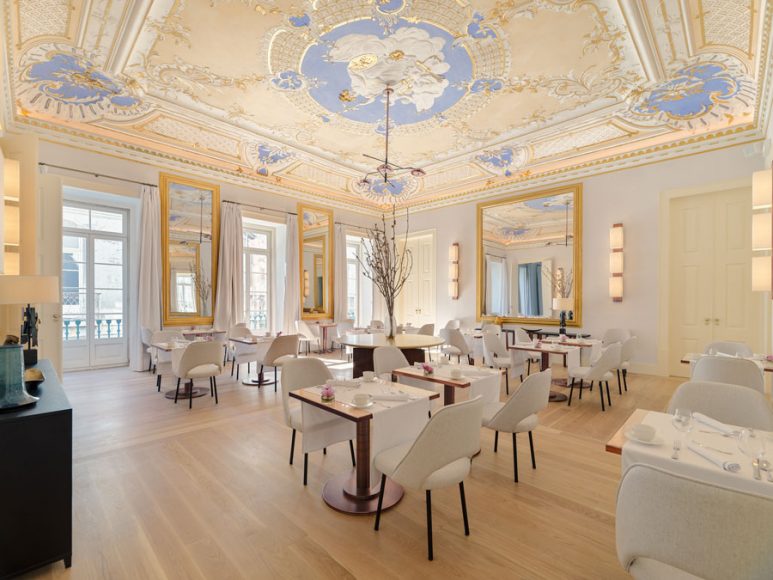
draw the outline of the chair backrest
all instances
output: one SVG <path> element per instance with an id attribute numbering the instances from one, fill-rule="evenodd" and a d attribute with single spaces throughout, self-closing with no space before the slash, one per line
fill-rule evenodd
<path id="1" fill-rule="evenodd" d="M 290 402 L 289 393 L 292 391 L 313 386 L 318 386 L 323 384 L 329 379 L 333 379 L 332 374 L 322 360 L 314 358 L 298 358 L 287 362 L 283 366 L 280 378 L 281 385 L 284 415 L 287 426 L 292 427 L 290 416 Z"/>
<path id="2" fill-rule="evenodd" d="M 148 346 L 153 342 L 153 332 L 150 328 L 142 327 L 141 330 L 141 338 L 143 345 Z"/>
<path id="3" fill-rule="evenodd" d="M 375 319 L 370 322 L 370 326 L 368 326 L 372 329 L 384 329 L 384 322 L 380 320 L 375 320 Z"/>
<path id="4" fill-rule="evenodd" d="M 638 340 L 637 336 L 631 336 L 622 343 L 621 354 L 621 363 L 626 363 L 630 361 L 633 356 Z"/>
<path id="5" fill-rule="evenodd" d="M 275 366 L 275 360 L 283 356 L 297 356 L 299 343 L 299 335 L 283 335 L 275 338 L 267 350 L 262 363 L 267 366 Z"/>
<path id="6" fill-rule="evenodd" d="M 729 355 L 738 356 L 749 357 L 753 356 L 753 351 L 748 345 L 742 342 L 726 341 L 714 341 L 716 342 L 709 343 L 704 351 L 705 354 L 710 354 L 721 353 Z"/>
<path id="7" fill-rule="evenodd" d="M 464 337 L 461 331 L 457 328 L 447 328 L 442 330 L 444 330 L 447 337 L 446 340 L 448 344 L 457 348 L 462 356 L 468 355 L 471 351 L 470 347 Z"/>
<path id="8" fill-rule="evenodd" d="M 405 456 L 400 462 L 392 475 L 392 479 L 412 489 L 421 489 L 425 481 L 433 472 L 462 458 L 470 458 L 480 450 L 480 430 L 483 408 L 483 399 L 479 396 L 473 399 L 453 405 L 446 406 L 434 413 Z"/>
<path id="9" fill-rule="evenodd" d="M 189 370 L 202 365 L 216 365 L 221 373 L 223 356 L 222 344 L 218 342 L 208 341 L 196 341 L 187 345 L 179 360 L 175 363 L 175 358 L 172 359 L 173 369 L 177 376 L 183 378 L 187 378 Z"/>
<path id="10" fill-rule="evenodd" d="M 631 332 L 626 329 L 613 328 L 605 331 L 602 340 L 603 345 L 607 346 L 607 345 L 615 343 L 622 343 L 626 340 L 631 337 Z"/>
<path id="11" fill-rule="evenodd" d="M 606 347 L 602 352 L 600 357 L 592 365 L 584 380 L 593 381 L 603 380 L 602 377 L 608 372 L 617 367 L 620 363 L 620 357 L 622 348 L 620 343 L 615 342 Z"/>
<path id="12" fill-rule="evenodd" d="M 460 329 L 461 325 L 461 323 L 459 319 L 450 319 L 445 326 L 446 329 Z"/>
<path id="13" fill-rule="evenodd" d="M 233 338 L 237 338 L 246 337 L 252 336 L 253 334 L 247 326 L 236 325 L 231 328 L 229 332 L 229 336 Z"/>
<path id="14" fill-rule="evenodd" d="M 518 389 L 506 402 L 504 406 L 492 419 L 489 425 L 492 429 L 511 433 L 521 421 L 529 416 L 537 413 L 548 406 L 552 375 L 551 368 L 541 372 L 530 375 L 525 379 Z"/>
<path id="15" fill-rule="evenodd" d="M 160 343 L 176 341 L 184 341 L 186 340 L 181 332 L 176 330 L 161 330 L 159 331 L 155 331 L 152 333 L 151 342 L 156 343 Z"/>
<path id="16" fill-rule="evenodd" d="M 502 331 L 501 325 L 488 323 L 482 326 L 482 331 L 484 334 L 488 333 L 492 333 L 498 335 L 500 335 Z"/>
<path id="17" fill-rule="evenodd" d="M 376 375 L 381 376 L 382 374 L 389 373 L 396 369 L 410 366 L 407 359 L 403 353 L 399 348 L 392 346 L 382 346 L 375 349 L 373 353 L 373 362 Z"/>
<path id="18" fill-rule="evenodd" d="M 499 335 L 491 333 L 484 333 L 483 337 L 484 359 L 487 364 L 493 365 L 493 357 L 506 357 L 508 354 L 508 350 L 502 341 Z"/>
<path id="19" fill-rule="evenodd" d="M 517 343 L 531 343 L 532 340 L 527 332 L 522 328 L 518 327 L 515 329 L 516 335 L 515 339 Z"/>
<path id="20" fill-rule="evenodd" d="M 296 320 L 296 324 L 297 334 L 301 336 L 306 339 L 312 340 L 316 338 L 314 333 L 307 323 L 302 320 Z"/>
<path id="21" fill-rule="evenodd" d="M 354 322 L 351 320 L 345 320 L 338 323 L 336 327 L 336 336 L 339 338 L 344 338 L 349 331 L 353 328 Z"/>
<path id="22" fill-rule="evenodd" d="M 420 335 L 434 336 L 434 324 L 425 324 L 420 327 L 418 333 Z"/>
<path id="23" fill-rule="evenodd" d="M 668 413 L 673 413 L 675 409 L 679 408 L 701 413 L 725 423 L 768 431 L 773 431 L 773 410 L 763 394 L 753 389 L 743 386 L 722 383 L 703 381 L 691 381 L 681 384 L 673 395 L 668 406 Z"/>
<path id="24" fill-rule="evenodd" d="M 685 477 L 646 464 L 633 464 L 623 475 L 617 495 L 616 520 L 616 539 L 618 560 L 636 578 L 637 561 L 653 560 L 676 569 L 671 577 L 684 577 L 684 572 L 707 580 L 717 580 L 730 578 L 769 579 L 773 568 L 773 552 L 770 548 L 771 526 L 773 519 L 773 499 L 724 488 Z"/>
<path id="25" fill-rule="evenodd" d="M 694 365 L 691 379 L 695 381 L 705 381 L 725 383 L 749 387 L 764 393 L 764 379 L 763 372 L 754 361 L 726 356 L 702 356 Z"/>

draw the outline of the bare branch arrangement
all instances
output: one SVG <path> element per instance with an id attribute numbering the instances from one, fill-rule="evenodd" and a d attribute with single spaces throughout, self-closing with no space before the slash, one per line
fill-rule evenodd
<path id="1" fill-rule="evenodd" d="M 551 286 L 551 296 L 557 298 L 570 298 L 573 290 L 573 271 L 571 268 L 568 273 L 562 268 L 558 268 L 554 270 L 550 267 L 548 267 L 543 264 L 542 271 L 543 274 Z"/>
<path id="2" fill-rule="evenodd" d="M 200 268 L 192 262 L 190 262 L 190 269 L 192 276 L 192 283 L 199 297 L 203 304 L 207 304 L 211 290 L 211 285 L 206 277 L 202 275 Z"/>
<path id="3" fill-rule="evenodd" d="M 388 318 L 387 328 L 389 337 L 393 339 L 395 330 L 394 309 L 396 300 L 403 288 L 412 270 L 413 264 L 412 252 L 407 247 L 407 241 L 409 232 L 408 209 L 406 208 L 406 222 L 403 243 L 403 250 L 399 251 L 396 213 L 396 209 L 393 204 L 391 219 L 388 224 L 386 215 L 382 214 L 381 223 L 375 223 L 372 228 L 367 228 L 367 237 L 363 239 L 363 258 L 358 256 L 358 260 L 363 270 L 363 274 L 374 283 L 385 301 Z"/>

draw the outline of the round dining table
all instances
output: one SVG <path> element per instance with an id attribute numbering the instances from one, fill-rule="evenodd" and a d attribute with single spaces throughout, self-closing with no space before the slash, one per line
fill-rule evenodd
<path id="1" fill-rule="evenodd" d="M 374 371 L 373 358 L 373 352 L 375 348 L 382 346 L 395 346 L 401 350 L 410 364 L 417 362 L 425 362 L 425 349 L 445 344 L 445 339 L 436 336 L 413 334 L 399 334 L 392 338 L 388 338 L 384 333 L 376 333 L 372 334 L 347 334 L 340 342 L 345 345 L 353 348 L 353 377 L 357 378 L 362 376 L 365 371 Z"/>

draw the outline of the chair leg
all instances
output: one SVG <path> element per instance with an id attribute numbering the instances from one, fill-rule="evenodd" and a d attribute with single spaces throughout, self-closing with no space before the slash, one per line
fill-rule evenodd
<path id="1" fill-rule="evenodd" d="M 211 397 L 215 396 L 214 395 L 213 377 L 209 377 L 210 391 Z"/>
<path id="2" fill-rule="evenodd" d="M 149 361 L 148 372 L 150 373 L 152 370 L 152 358 L 149 357 Z"/>
<path id="3" fill-rule="evenodd" d="M 470 535 L 468 519 L 467 509 L 463 482 L 460 482 L 459 485 L 460 495 L 462 510 L 464 525 L 465 535 L 468 536 Z"/>
<path id="4" fill-rule="evenodd" d="M 234 372 L 234 370 L 236 362 L 236 358 L 234 357 L 232 360 L 232 364 L 231 375 L 233 378 Z"/>
<path id="5" fill-rule="evenodd" d="M 323 455 L 326 455 L 326 448 L 327 447 L 323 448 Z"/>
<path id="6" fill-rule="evenodd" d="M 304 453 L 304 466 L 303 481 L 303 485 L 306 486 L 307 484 L 308 462 L 308 453 Z"/>
<path id="7" fill-rule="evenodd" d="M 193 397 L 194 383 L 192 379 L 191 380 L 191 384 L 189 392 L 189 409 L 192 409 L 192 401 Z"/>
<path id="8" fill-rule="evenodd" d="M 509 373 L 507 369 L 505 369 L 506 371 L 505 375 L 506 381 L 506 394 L 509 395 Z"/>
<path id="9" fill-rule="evenodd" d="M 569 384 L 570 389 L 570 393 L 568 399 L 568 406 L 571 406 L 571 404 L 573 393 L 574 386 L 575 380 L 573 377 L 570 386 Z"/>
<path id="10" fill-rule="evenodd" d="M 157 386 L 157 392 L 160 392 L 161 380 L 161 375 L 159 374 L 158 373 L 156 382 Z"/>
<path id="11" fill-rule="evenodd" d="M 219 404 L 218 398 L 218 394 L 216 377 L 212 377 L 212 380 L 214 388 L 214 393 L 216 405 Z"/>
<path id="12" fill-rule="evenodd" d="M 274 378 L 274 386 L 275 394 L 277 391 L 277 385 L 278 381 L 277 372 L 277 368 L 278 367 L 274 366 L 274 370 L 273 374 Z"/>
<path id="13" fill-rule="evenodd" d="M 498 447 L 498 441 L 499 431 L 495 431 L 495 438 L 494 447 L 494 451 L 496 454 Z"/>
<path id="14" fill-rule="evenodd" d="M 517 462 L 516 441 L 516 433 L 512 434 L 513 449 L 514 471 L 514 482 L 518 483 L 518 466 Z"/>
<path id="15" fill-rule="evenodd" d="M 176 404 L 178 400 L 179 391 L 180 383 L 180 378 L 178 377 L 177 381 L 177 385 L 176 387 L 174 403 Z"/>
<path id="16" fill-rule="evenodd" d="M 527 375 L 530 374 L 531 370 L 531 359 L 529 359 L 528 358 Z"/>
<path id="17" fill-rule="evenodd" d="M 599 391 L 601 403 L 602 411 L 603 413 L 605 410 L 605 404 L 603 390 L 602 382 L 599 382 Z M 591 382 L 591 388 L 593 383 L 594 382 Z"/>
<path id="18" fill-rule="evenodd" d="M 582 379 L 581 378 L 579 393 L 579 398 L 581 401 L 582 397 L 582 393 L 584 384 L 584 380 Z"/>
<path id="19" fill-rule="evenodd" d="M 296 438 L 296 429 L 292 429 L 291 445 L 289 463 L 291 465 L 293 464 L 294 454 L 294 450 Z"/>
<path id="20" fill-rule="evenodd" d="M 627 393 L 628 390 L 627 383 L 627 370 L 625 369 L 624 368 L 622 372 L 624 389 Z"/>
<path id="21" fill-rule="evenodd" d="M 532 431 L 528 431 L 529 439 L 532 465 L 533 469 L 536 469 L 536 463 L 534 446 L 533 439 L 533 435 Z"/>
<path id="22" fill-rule="evenodd" d="M 433 559 L 433 553 L 432 530 L 431 500 L 431 491 L 426 489 L 426 500 L 427 522 L 428 553 L 428 558 L 431 562 Z"/>
<path id="23" fill-rule="evenodd" d="M 354 448 L 352 440 L 349 440 L 350 453 L 353 467 L 356 467 L 356 461 Z"/>
<path id="24" fill-rule="evenodd" d="M 621 374 L 619 369 L 617 369 L 617 376 L 618 384 L 619 394 L 622 395 L 622 389 L 621 378 Z"/>
<path id="25" fill-rule="evenodd" d="M 612 405 L 610 393 L 609 383 L 610 382 L 606 381 L 606 388 L 607 394 L 608 406 L 611 407 Z"/>
<path id="26" fill-rule="evenodd" d="M 236 379 L 238 382 L 239 378 L 240 364 L 239 366 L 237 363 L 236 368 Z"/>
<path id="27" fill-rule="evenodd" d="M 376 517 L 375 521 L 374 530 L 378 531 L 380 526 L 380 521 L 382 508 L 383 498 L 385 487 L 386 479 L 386 475 L 382 474 L 381 479 L 381 483 L 378 498 Z"/>

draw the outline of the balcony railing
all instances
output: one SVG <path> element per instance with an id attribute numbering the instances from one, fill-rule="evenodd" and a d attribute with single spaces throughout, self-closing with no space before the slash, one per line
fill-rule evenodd
<path id="1" fill-rule="evenodd" d="M 123 338 L 125 330 L 122 318 L 118 316 L 96 318 L 94 322 L 94 338 L 99 339 L 108 339 Z M 64 341 L 77 340 L 85 340 L 87 337 L 87 322 L 85 317 L 75 317 L 65 315 L 62 328 Z"/>

